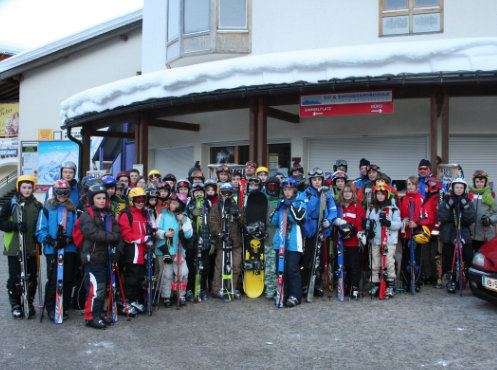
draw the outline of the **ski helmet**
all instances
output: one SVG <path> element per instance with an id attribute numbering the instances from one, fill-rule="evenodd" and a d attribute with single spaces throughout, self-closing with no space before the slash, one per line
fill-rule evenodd
<path id="1" fill-rule="evenodd" d="M 269 171 L 267 167 L 262 166 L 257 168 L 255 173 L 257 177 L 260 174 L 258 173 L 264 172 L 268 174 L 269 176 Z"/>
<path id="2" fill-rule="evenodd" d="M 169 198 L 171 202 L 172 201 L 177 201 L 178 203 L 178 208 L 173 212 L 177 213 L 181 213 L 185 211 L 186 207 L 187 199 L 185 195 L 184 194 L 176 193 L 172 193 Z"/>
<path id="3" fill-rule="evenodd" d="M 117 182 L 115 186 L 116 186 L 116 191 L 119 190 L 123 191 L 124 190 L 124 186 L 122 182 Z"/>
<path id="4" fill-rule="evenodd" d="M 135 202 L 137 202 L 143 199 L 143 203 L 145 203 L 147 195 L 144 189 L 135 187 L 130 190 L 128 194 L 128 198 L 131 206 L 135 206 Z"/>
<path id="5" fill-rule="evenodd" d="M 338 226 L 338 230 L 342 239 L 344 240 L 348 240 L 355 236 L 357 232 L 356 228 L 350 223 L 348 222 L 346 223 Z"/>
<path id="6" fill-rule="evenodd" d="M 385 192 L 387 196 L 387 199 L 390 199 L 391 194 L 391 190 L 389 186 L 384 182 L 378 182 L 373 188 L 373 194 L 375 194 L 377 192 Z"/>
<path id="7" fill-rule="evenodd" d="M 267 181 L 265 186 L 267 194 L 273 197 L 279 197 L 280 193 L 280 180 L 276 177 L 270 177 Z"/>
<path id="8" fill-rule="evenodd" d="M 131 179 L 129 173 L 126 171 L 122 171 L 117 174 L 116 179 L 118 181 L 120 181 L 120 178 L 123 177 L 127 177 L 128 181 L 128 183 L 131 183 Z"/>
<path id="9" fill-rule="evenodd" d="M 289 177 L 291 178 L 285 178 L 281 183 L 281 187 L 282 189 L 287 188 L 293 188 L 297 189 L 297 181 L 293 178 Z"/>
<path id="10" fill-rule="evenodd" d="M 262 182 L 260 178 L 256 176 L 251 176 L 247 181 L 247 187 L 249 191 L 249 192 L 254 191 L 260 191 L 262 188 Z M 257 188 L 251 188 L 251 185 L 256 185 Z"/>
<path id="11" fill-rule="evenodd" d="M 290 170 L 290 173 L 292 176 L 294 171 L 300 171 L 303 175 L 304 171 L 304 170 L 301 164 L 300 163 L 300 158 L 296 158 L 295 160 L 294 158 L 294 162 Z"/>
<path id="12" fill-rule="evenodd" d="M 77 167 L 75 163 L 71 161 L 63 161 L 61 165 L 60 177 L 62 178 L 62 172 L 64 168 L 68 168 L 73 170 L 75 176 L 77 171 Z"/>
<path id="13" fill-rule="evenodd" d="M 222 183 L 219 188 L 219 191 L 221 195 L 230 197 L 233 195 L 234 189 L 232 184 L 228 182 L 224 182 L 226 183 Z"/>
<path id="14" fill-rule="evenodd" d="M 346 182 L 348 178 L 347 173 L 343 171 L 335 171 L 332 175 L 331 179 L 333 184 L 336 185 L 336 180 L 339 179 L 344 179 L 345 181 Z"/>
<path id="15" fill-rule="evenodd" d="M 413 233 L 413 237 L 414 241 L 418 244 L 426 244 L 430 242 L 431 234 L 431 233 L 428 227 L 423 225 L 419 228 L 416 229 Z"/>
<path id="16" fill-rule="evenodd" d="M 380 172 L 380 168 L 379 166 L 375 164 L 371 164 L 370 166 L 369 164 L 368 171 L 368 175 L 370 171 L 375 171 L 379 173 Z"/>
<path id="17" fill-rule="evenodd" d="M 53 187 L 53 191 L 54 195 L 59 196 L 69 196 L 71 192 L 71 188 L 69 184 L 66 180 L 60 179 L 55 181 Z"/>
<path id="18" fill-rule="evenodd" d="M 217 186 L 217 182 L 216 180 L 212 178 L 209 178 L 205 180 L 204 187 L 207 191 L 207 187 L 209 186 L 212 187 L 215 191 L 216 195 L 218 190 Z"/>
<path id="19" fill-rule="evenodd" d="M 428 193 L 435 193 L 439 192 L 442 188 L 442 182 L 440 179 L 433 177 L 429 177 L 428 180 Z"/>
<path id="20" fill-rule="evenodd" d="M 16 182 L 16 186 L 17 192 L 19 192 L 21 184 L 25 182 L 28 182 L 32 184 L 33 190 L 34 191 L 35 189 L 36 179 L 29 175 L 23 175 L 19 177 Z"/>
<path id="21" fill-rule="evenodd" d="M 338 171 L 338 167 L 345 167 L 345 171 L 343 172 L 347 172 L 348 165 L 346 160 L 340 159 L 338 160 L 336 160 L 334 165 L 333 166 L 333 170 L 334 172 Z"/>
<path id="22" fill-rule="evenodd" d="M 187 187 L 189 192 L 191 188 L 191 186 L 190 182 L 186 179 L 182 179 L 184 178 L 180 179 L 179 179 L 176 184 L 176 192 L 178 192 L 179 188 L 182 187 Z"/>
<path id="23" fill-rule="evenodd" d="M 177 180 L 174 174 L 170 173 L 169 173 L 165 175 L 162 180 L 165 181 L 171 181 L 175 183 L 176 183 Z"/>
<path id="24" fill-rule="evenodd" d="M 454 179 L 451 184 L 451 188 L 452 194 L 454 191 L 454 184 L 463 184 L 464 186 L 464 192 L 466 192 L 467 188 L 467 183 L 465 179 L 461 177 L 458 177 Z"/>
<path id="25" fill-rule="evenodd" d="M 116 181 L 112 176 L 108 175 L 102 178 L 102 180 L 107 188 L 115 187 L 117 182 Z"/>
<path id="26" fill-rule="evenodd" d="M 155 179 L 159 179 L 160 181 L 161 176 L 160 172 L 156 169 L 152 169 L 148 174 L 148 179 L 151 181 Z"/>
<path id="27" fill-rule="evenodd" d="M 324 182 L 324 179 L 325 175 L 322 169 L 316 167 L 314 168 L 308 172 L 308 177 L 310 181 L 313 178 L 321 177 Z"/>
<path id="28" fill-rule="evenodd" d="M 196 191 L 202 191 L 205 198 L 205 188 L 203 183 L 197 183 L 199 182 L 192 184 L 192 187 L 191 192 L 193 197 Z"/>
<path id="29" fill-rule="evenodd" d="M 475 179 L 477 178 L 484 179 L 485 181 L 485 186 L 488 185 L 489 181 L 489 178 L 488 173 L 482 170 L 476 170 L 473 175 L 473 186 L 477 186 L 475 184 Z"/>
<path id="30" fill-rule="evenodd" d="M 86 192 L 87 199 L 90 205 L 94 205 L 94 201 L 93 199 L 95 195 L 102 193 L 107 197 L 107 191 L 105 185 L 102 183 L 94 183 L 93 185 L 89 186 L 87 193 Z"/>
<path id="31" fill-rule="evenodd" d="M 86 194 L 89 190 L 90 187 L 94 185 L 105 185 L 103 181 L 99 179 L 94 177 L 91 177 L 82 182 L 83 188 L 83 192 Z"/>
<path id="32" fill-rule="evenodd" d="M 155 188 L 149 187 L 151 188 L 146 188 L 145 191 L 147 198 L 148 199 L 154 198 L 158 198 L 158 192 Z"/>

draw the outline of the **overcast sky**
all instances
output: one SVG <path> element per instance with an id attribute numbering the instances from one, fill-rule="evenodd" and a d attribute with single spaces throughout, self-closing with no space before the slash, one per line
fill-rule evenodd
<path id="1" fill-rule="evenodd" d="M 0 43 L 23 48 L 34 48 L 64 37 L 116 17 L 129 13 L 142 7 L 144 0 L 0 0 Z"/>

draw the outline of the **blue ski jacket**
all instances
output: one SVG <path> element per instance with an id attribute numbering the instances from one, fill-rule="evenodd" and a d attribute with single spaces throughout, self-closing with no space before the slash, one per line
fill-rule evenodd
<path id="1" fill-rule="evenodd" d="M 318 225 L 317 225 L 319 216 L 320 198 L 318 193 L 316 189 L 310 186 L 301 194 L 305 199 L 307 203 L 306 208 L 306 221 L 304 225 L 305 235 L 308 239 L 314 236 L 317 230 Z M 327 191 L 327 205 L 324 211 L 324 218 L 328 220 L 333 224 L 337 216 L 337 210 L 335 202 L 331 190 Z M 327 231 L 327 237 L 331 231 L 331 226 Z"/>
<path id="2" fill-rule="evenodd" d="M 192 224 L 185 211 L 183 214 L 184 216 L 184 222 L 182 226 L 176 218 L 175 214 L 162 207 L 162 211 L 158 217 L 157 222 L 158 230 L 155 235 L 158 240 L 156 241 L 155 250 L 156 255 L 162 255 L 162 252 L 158 249 L 166 243 L 166 238 L 164 235 L 169 229 L 173 229 L 175 232 L 171 245 L 169 248 L 169 252 L 171 256 L 175 256 L 177 253 L 179 242 L 179 232 L 182 230 L 186 239 L 190 239 L 193 234 Z M 185 255 L 185 249 L 181 246 L 181 252 L 184 257 Z"/>
<path id="3" fill-rule="evenodd" d="M 78 184 L 76 180 L 71 180 L 70 184 L 71 190 L 71 192 L 69 197 L 73 203 L 75 207 L 78 207 L 80 199 L 80 193 Z M 46 204 L 48 200 L 54 197 L 53 191 L 53 187 L 50 187 L 46 193 L 44 204 Z"/>
<path id="4" fill-rule="evenodd" d="M 58 210 L 62 205 L 53 198 L 52 198 L 47 201 L 45 206 L 39 214 L 36 230 L 36 236 L 39 242 L 44 244 L 44 254 L 49 255 L 55 253 L 53 246 L 45 242 L 46 237 L 49 236 L 54 239 L 57 239 L 58 223 Z M 76 213 L 74 205 L 69 199 L 65 205 L 68 210 L 65 236 L 72 236 L 74 225 L 76 221 Z M 64 252 L 72 252 L 77 253 L 77 248 L 74 243 L 64 246 Z"/>
<path id="5" fill-rule="evenodd" d="M 293 204 L 295 208 L 302 208 L 305 212 L 307 205 L 301 193 L 295 197 L 289 200 L 280 200 L 272 218 L 271 224 L 276 225 L 278 229 L 275 234 L 273 239 L 274 245 L 274 250 L 279 250 L 280 244 L 280 234 L 281 230 L 279 228 L 280 213 L 283 213 L 283 209 L 287 209 L 287 233 L 286 237 L 287 241 L 286 246 L 286 251 L 303 252 L 304 242 L 304 236 L 300 224 L 295 219 L 290 209 L 290 204 Z"/>

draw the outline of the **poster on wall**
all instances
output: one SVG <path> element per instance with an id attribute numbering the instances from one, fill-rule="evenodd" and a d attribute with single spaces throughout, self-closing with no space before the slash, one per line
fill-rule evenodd
<path id="1" fill-rule="evenodd" d="M 78 164 L 79 150 L 78 145 L 71 141 L 42 141 L 38 143 L 39 147 L 39 153 L 38 160 L 39 158 L 38 173 L 38 185 L 44 185 L 51 186 L 55 180 L 59 179 L 60 177 L 61 164 L 65 161 L 71 161 Z"/>
<path id="2" fill-rule="evenodd" d="M 20 171 L 21 175 L 28 175 L 34 177 L 36 180 L 38 177 L 38 166 L 39 162 L 38 157 L 38 142 L 21 142 L 21 169 Z"/>
<path id="3" fill-rule="evenodd" d="M 8 103 L 4 104 L 0 104 L 0 158 L 17 157 L 18 153 L 18 143 L 19 121 L 19 103 Z"/>

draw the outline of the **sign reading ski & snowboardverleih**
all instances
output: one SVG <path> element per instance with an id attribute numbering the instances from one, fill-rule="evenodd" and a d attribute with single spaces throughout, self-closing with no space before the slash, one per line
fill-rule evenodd
<path id="1" fill-rule="evenodd" d="M 318 94 L 301 95 L 300 100 L 300 117 L 309 117 L 339 115 L 373 114 L 393 113 L 393 90 L 389 89 L 387 90 L 366 91 L 346 92 L 340 93 Z"/>

